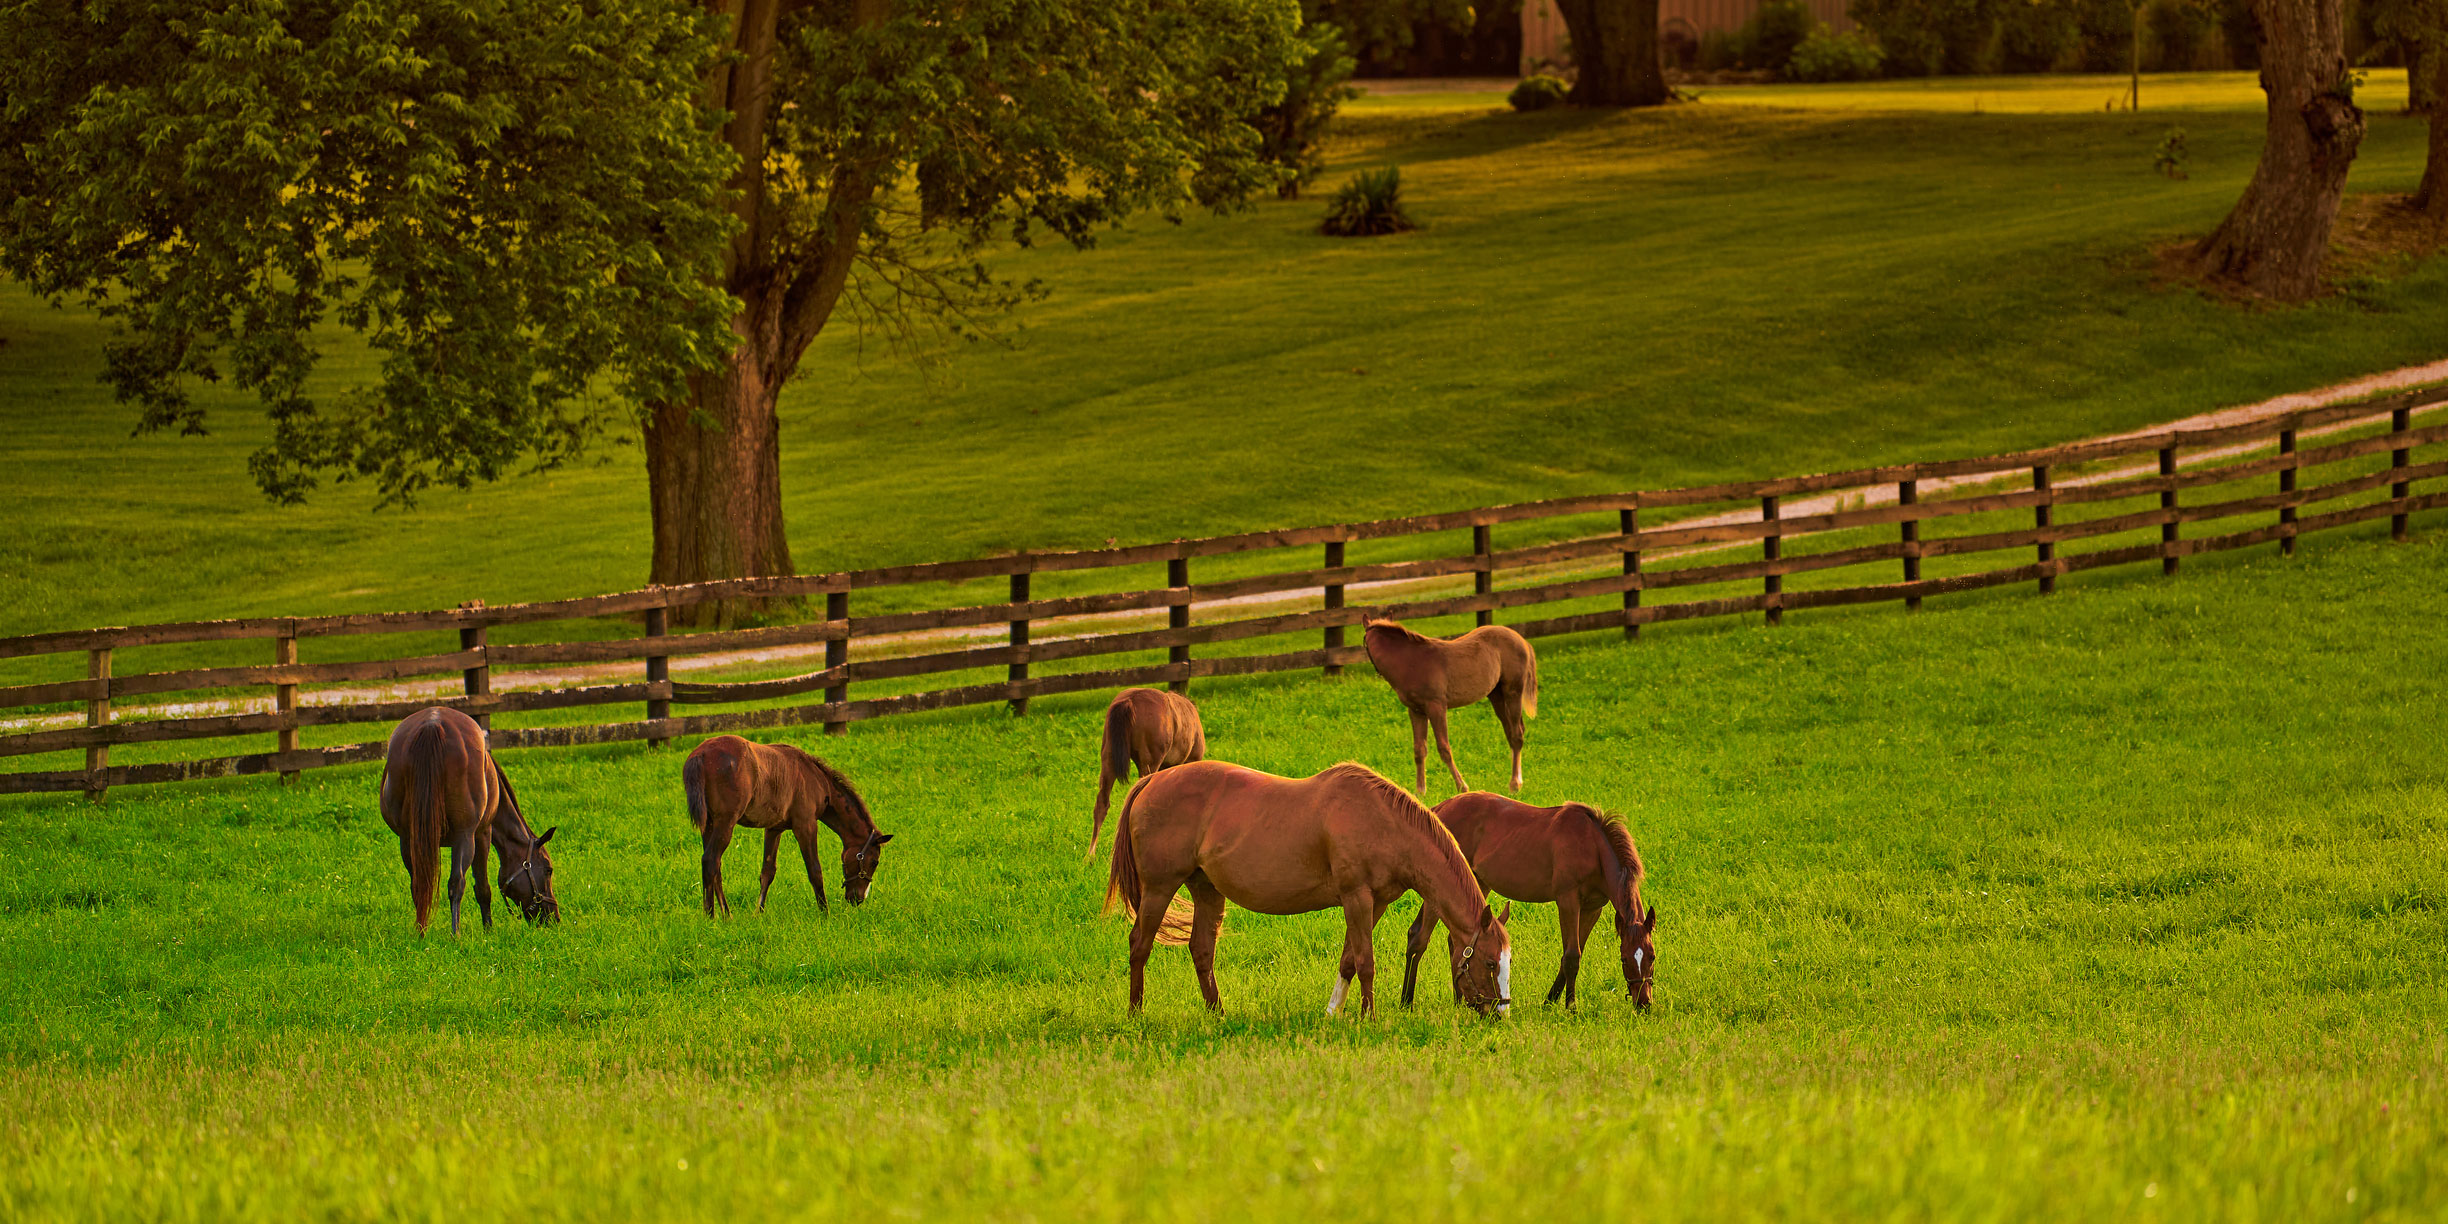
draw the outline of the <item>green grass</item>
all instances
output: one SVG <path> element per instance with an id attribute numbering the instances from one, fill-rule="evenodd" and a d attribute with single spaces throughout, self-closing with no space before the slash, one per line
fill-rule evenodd
<path id="1" fill-rule="evenodd" d="M 901 719 L 810 743 L 862 783 L 894 841 L 871 904 L 821 917 L 795 873 L 778 880 L 772 911 L 711 923 L 695 911 L 695 848 L 675 786 L 680 752 L 637 747 L 506 756 L 531 813 L 557 826 L 564 925 L 413 937 L 394 846 L 373 810 L 373 769 L 118 792 L 99 810 L 70 797 L 0 801 L 0 1216 L 12 1219 L 247 1217 L 1365 1219 L 2432 1219 L 2447 1211 L 2448 782 L 2434 750 L 2448 631 L 2411 596 L 2448 583 L 2448 539 L 2428 517 L 2401 547 L 2364 531 L 2307 542 L 2303 555 L 2194 558 L 2180 577 L 2081 575 L 2047 600 L 2023 590 L 1935 601 L 1927 612 L 1795 613 L 1782 631 L 1728 624 L 1546 643 L 1527 798 L 1596 800 L 1630 819 L 1661 915 L 1658 1007 L 1631 1012 L 1602 934 L 1578 1015 L 1526 1003 L 1497 1025 L 1440 1002 L 1359 1022 L 1319 1016 L 1341 932 L 1337 916 L 1231 916 L 1220 964 L 1227 1014 L 1201 1014 L 1184 955 L 1159 952 L 1146 1016 L 1124 1016 L 1123 928 L 1096 913 L 1103 868 L 1077 858 L 1091 790 L 1095 698 L 1041 700 L 1023 720 L 979 710 Z M 1407 776 L 1405 725 L 1380 683 L 1364 673 L 1202 685 L 1214 754 L 1288 774 L 1352 757 Z M 1552 909 L 1516 906 L 1517 994 L 1535 1000 L 1557 956 Z M 1492 719 L 1474 708 L 1455 719 L 1457 754 L 1475 781 L 1494 782 L 1503 750 Z M 755 847 L 733 848 L 733 898 L 754 887 Z M 1408 903 L 1378 933 L 1391 962 Z"/>
<path id="2" fill-rule="evenodd" d="M 1400 163 L 1420 233 L 1363 242 L 1316 237 L 1317 199 L 1112 231 L 1092 253 L 1040 250 L 999 260 L 1011 275 L 1044 278 L 1054 295 L 1013 318 L 1008 345 L 958 346 L 921 365 L 840 329 L 823 340 L 786 399 L 785 497 L 799 567 L 812 570 L 1399 514 L 1583 492 L 1706 482 L 2038 445 L 2304 388 L 2440 355 L 2434 319 L 2448 272 L 2430 264 L 2301 310 L 2239 310 L 2148 283 L 2151 246 L 2210 228 L 2235 199 L 2260 147 L 2261 105 L 2247 78 L 2226 74 L 2146 82 L 2145 100 L 2184 97 L 2194 177 L 2173 183 L 2149 168 L 2170 115 L 2098 113 L 2096 77 L 1712 91 L 1702 103 L 1647 114 L 1514 113 L 1417 94 L 1356 104 L 1325 187 L 1355 169 Z M 636 586 L 646 575 L 646 507 L 635 449 L 609 448 L 599 464 L 431 498 L 417 514 L 371 513 L 365 488 L 332 488 L 307 509 L 277 510 L 252 493 L 242 465 L 266 427 L 248 401 L 212 387 L 213 436 L 127 439 L 131 415 L 96 384 L 102 326 L 0 289 L 0 430 L 9 440 L 12 496 L 0 501 L 0 633 L 212 616 L 415 608 L 575 595 Z M 2383 73 L 2352 189 L 2405 192 L 2418 177 L 2424 128 L 2381 102 Z M 328 365 L 327 390 L 365 378 L 366 356 L 340 345 Z"/>

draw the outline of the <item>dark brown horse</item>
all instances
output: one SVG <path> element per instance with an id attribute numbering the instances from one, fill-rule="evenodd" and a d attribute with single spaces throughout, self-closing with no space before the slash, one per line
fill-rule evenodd
<path id="1" fill-rule="evenodd" d="M 1646 871 L 1624 823 L 1580 802 L 1541 808 L 1487 792 L 1471 792 L 1452 797 L 1434 809 L 1469 859 L 1478 884 L 1500 896 L 1523 902 L 1554 902 L 1557 906 L 1564 955 L 1546 1001 L 1573 1004 L 1582 950 L 1602 911 L 1613 905 L 1628 992 L 1639 1008 L 1650 1006 L 1656 965 L 1654 906 L 1644 910 L 1639 890 Z M 1424 909 L 1411 931 L 1403 994 L 1406 1005 L 1412 999 L 1419 960 L 1439 917 Z"/>
<path id="2" fill-rule="evenodd" d="M 1164 768 L 1204 759 L 1206 746 L 1197 707 L 1185 696 L 1158 689 L 1130 688 L 1118 693 L 1107 709 L 1100 751 L 1100 773 L 1088 855 L 1091 859 L 1109 809 L 1111 787 L 1134 767 L 1141 779 Z"/>
<path id="3" fill-rule="evenodd" d="M 1468 936 L 1452 945 L 1451 964 L 1459 997 L 1477 1010 L 1508 1008 L 1510 947 L 1504 928 L 1487 905 L 1454 838 L 1419 801 L 1364 766 L 1345 762 L 1308 779 L 1293 780 L 1222 762 L 1203 761 L 1160 771 L 1133 786 L 1117 825 L 1106 904 L 1119 900 L 1132 916 L 1130 1008 L 1135 1013 L 1142 1005 L 1145 964 L 1177 892 L 1187 884 L 1194 904 L 1188 944 L 1206 1006 L 1222 1010 L 1213 970 L 1216 938 L 1228 900 L 1260 913 L 1291 914 L 1341 907 L 1346 922 L 1344 950 L 1326 1014 L 1337 1012 L 1355 975 L 1361 982 L 1361 1013 L 1373 1010 L 1373 929 L 1389 904 L 1408 891 L 1420 892 L 1424 909 Z"/>
<path id="4" fill-rule="evenodd" d="M 1488 697 L 1512 750 L 1512 790 L 1522 787 L 1522 754 L 1527 720 L 1537 715 L 1537 668 L 1534 650 L 1517 632 L 1499 625 L 1482 626 L 1453 639 L 1432 639 L 1391 620 L 1368 620 L 1362 643 L 1380 675 L 1386 679 L 1410 713 L 1414 742 L 1416 791 L 1425 795 L 1425 758 L 1428 733 L 1432 726 L 1437 748 L 1450 773 L 1457 793 L 1469 789 L 1454 762 L 1448 739 L 1446 712 Z"/>
<path id="5" fill-rule="evenodd" d="M 560 916 L 552 884 L 553 864 L 544 847 L 558 828 L 536 835 L 527 823 L 508 780 L 487 751 L 484 731 L 466 714 L 438 706 L 415 713 L 397 725 L 388 742 L 379 795 L 381 816 L 400 840 L 401 855 L 409 873 L 416 926 L 421 933 L 429 924 L 440 848 L 449 846 L 452 856 L 449 896 L 452 931 L 459 931 L 463 894 L 472 870 L 483 927 L 490 929 L 492 892 L 484 870 L 488 850 L 499 851 L 501 889 L 530 922 L 552 922 Z"/>
<path id="6" fill-rule="evenodd" d="M 707 740 L 688 756 L 682 771 L 690 818 L 702 839 L 701 882 L 706 913 L 731 912 L 721 875 L 721 860 L 738 825 L 766 831 L 758 908 L 762 910 L 776 872 L 780 840 L 787 831 L 796 838 L 820 910 L 829 910 L 818 854 L 817 825 L 829 827 L 840 840 L 845 899 L 855 906 L 868 897 L 883 845 L 893 838 L 877 831 L 866 803 L 847 779 L 822 760 L 790 745 L 760 745 L 731 734 Z"/>

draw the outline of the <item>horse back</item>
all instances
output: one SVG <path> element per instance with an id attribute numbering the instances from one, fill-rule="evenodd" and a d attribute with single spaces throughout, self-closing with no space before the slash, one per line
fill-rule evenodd
<path id="1" fill-rule="evenodd" d="M 446 707 L 433 707 L 411 715 L 397 724 L 386 742 L 385 766 L 379 792 L 380 808 L 387 825 L 404 836 L 407 831 L 408 807 L 425 787 L 431 786 L 441 799 L 443 818 L 441 841 L 447 845 L 476 822 L 490 819 L 504 800 L 504 792 L 486 746 L 483 729 L 463 712 Z"/>

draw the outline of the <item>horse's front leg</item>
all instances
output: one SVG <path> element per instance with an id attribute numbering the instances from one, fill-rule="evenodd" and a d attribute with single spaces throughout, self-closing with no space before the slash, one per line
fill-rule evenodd
<path id="1" fill-rule="evenodd" d="M 1438 924 L 1434 911 L 1422 897 L 1421 913 L 1408 930 L 1406 941 L 1406 959 L 1401 1002 L 1405 1008 L 1413 1006 L 1418 967 L 1431 944 Z"/>
<path id="2" fill-rule="evenodd" d="M 762 866 L 760 877 L 758 910 L 762 912 L 766 907 L 770 886 L 777 873 L 778 853 L 781 840 L 787 830 L 778 826 L 766 830 Z"/>
<path id="3" fill-rule="evenodd" d="M 829 915 L 829 905 L 821 866 L 818 837 L 813 822 L 793 824 L 792 828 L 802 855 L 809 879 L 821 912 Z"/>
<path id="4" fill-rule="evenodd" d="M 488 859 L 491 849 L 489 837 L 472 838 L 474 848 L 473 861 L 470 869 L 483 928 L 489 932 L 493 925 L 491 911 L 493 892 L 488 870 Z"/>
<path id="5" fill-rule="evenodd" d="M 1333 1016 L 1339 1009 L 1355 976 L 1361 985 L 1361 1014 L 1364 1018 L 1373 1012 L 1373 924 L 1380 911 L 1375 905 L 1371 893 L 1364 887 L 1346 894 L 1341 902 L 1346 920 L 1346 940 L 1339 968 L 1339 976 L 1326 1008 L 1326 1015 Z"/>
<path id="6" fill-rule="evenodd" d="M 1447 711 L 1441 706 L 1431 708 L 1429 717 L 1438 751 L 1450 774 L 1457 794 L 1469 790 L 1455 763 L 1448 736 Z"/>
<path id="7" fill-rule="evenodd" d="M 1557 905 L 1561 942 L 1563 953 L 1556 976 L 1546 997 L 1546 1002 L 1551 1004 L 1562 998 L 1568 1009 L 1573 1005 L 1572 994 L 1575 985 L 1584 936 L 1588 928 L 1583 921 L 1578 895 L 1568 890 L 1559 890 Z"/>

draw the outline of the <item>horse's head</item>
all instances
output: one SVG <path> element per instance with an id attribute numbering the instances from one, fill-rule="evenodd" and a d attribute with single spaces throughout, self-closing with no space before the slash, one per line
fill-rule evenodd
<path id="1" fill-rule="evenodd" d="M 845 900 L 854 905 L 861 904 L 869 894 L 879 862 L 882 847 L 894 836 L 871 829 L 866 838 L 855 845 L 850 839 L 843 839 L 842 862 Z"/>
<path id="2" fill-rule="evenodd" d="M 499 884 L 504 896 L 519 906 L 525 918 L 532 923 L 546 924 L 558 921 L 559 911 L 552 883 L 553 867 L 546 845 L 557 831 L 557 826 L 547 830 L 524 850 L 514 846 L 502 848 Z"/>
<path id="3" fill-rule="evenodd" d="M 1621 931 L 1627 988 L 1637 1008 L 1646 1009 L 1651 1005 L 1657 955 L 1654 940 L 1654 932 L 1658 917 L 1653 905 L 1648 907 L 1645 916 L 1633 920 Z"/>
<path id="4" fill-rule="evenodd" d="M 1458 994 L 1463 1002 L 1484 1015 L 1493 1009 L 1499 1017 L 1509 1012 L 1511 1001 L 1509 990 L 1511 955 L 1510 943 L 1503 919 L 1484 904 L 1476 928 L 1469 937 L 1452 939 L 1453 972 Z"/>

